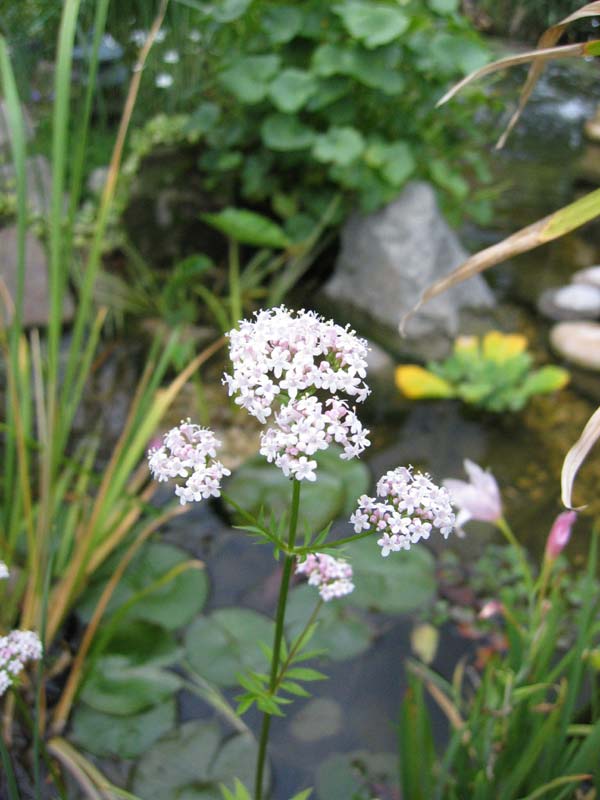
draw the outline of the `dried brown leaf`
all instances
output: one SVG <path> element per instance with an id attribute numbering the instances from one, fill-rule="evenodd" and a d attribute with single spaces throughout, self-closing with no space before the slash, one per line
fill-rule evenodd
<path id="1" fill-rule="evenodd" d="M 564 459 L 561 476 L 561 481 L 562 501 L 565 507 L 572 509 L 572 491 L 575 478 L 578 471 L 583 462 L 594 445 L 600 437 L 600 406 L 590 418 L 585 427 L 580 437 L 577 441 L 571 448 Z"/>

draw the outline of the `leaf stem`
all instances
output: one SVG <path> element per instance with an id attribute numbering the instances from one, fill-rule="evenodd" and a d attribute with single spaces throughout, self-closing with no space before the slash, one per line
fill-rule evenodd
<path id="1" fill-rule="evenodd" d="M 299 510 L 301 482 L 294 479 L 293 484 L 291 508 L 288 532 L 287 551 L 284 562 L 279 594 L 272 654 L 269 689 L 272 694 L 276 690 L 286 607 L 292 569 L 295 558 L 294 552 Z M 255 800 L 262 800 L 263 778 L 271 719 L 271 713 L 264 712 L 261 729 L 257 762 L 255 784 Z"/>

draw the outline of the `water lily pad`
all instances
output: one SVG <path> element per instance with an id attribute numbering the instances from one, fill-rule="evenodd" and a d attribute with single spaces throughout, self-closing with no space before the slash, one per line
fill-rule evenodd
<path id="1" fill-rule="evenodd" d="M 415 546 L 411 550 L 392 553 L 388 558 L 383 558 L 374 533 L 372 538 L 363 539 L 348 546 L 345 554 L 353 565 L 355 589 L 347 601 L 360 608 L 375 610 L 390 613 L 405 613 L 419 609 L 431 602 L 436 592 L 434 558 L 424 546 Z"/>
<path id="2" fill-rule="evenodd" d="M 180 573 L 148 594 L 143 594 L 127 613 L 127 619 L 141 619 L 158 625 L 169 630 L 173 630 L 186 624 L 198 613 L 205 603 L 208 592 L 208 579 L 204 570 L 190 569 Z M 176 547 L 160 543 L 154 543 L 144 546 L 134 559 L 116 588 L 107 609 L 107 614 L 113 612 L 133 597 L 141 593 L 169 572 L 172 568 L 189 560 L 187 553 Z M 106 581 L 98 581 L 86 593 L 78 605 L 78 611 L 85 621 L 89 621 Z M 111 574 L 115 559 L 102 572 L 106 579 Z"/>
<path id="3" fill-rule="evenodd" d="M 209 616 L 200 617 L 189 628 L 185 642 L 186 653 L 193 668 L 205 679 L 223 687 L 237 686 L 236 674 L 250 670 L 266 670 L 268 666 L 258 642 L 271 645 L 273 638 L 273 622 L 263 615 L 249 609 L 237 608 L 219 609 Z"/>
<path id="4" fill-rule="evenodd" d="M 302 709 L 293 716 L 290 722 L 291 733 L 296 739 L 302 742 L 316 742 L 339 733 L 343 723 L 343 713 L 341 704 L 330 698 L 314 698 L 305 704 Z"/>
<path id="5" fill-rule="evenodd" d="M 395 786 L 397 782 L 397 760 L 394 755 L 385 753 L 376 754 L 365 751 L 357 751 L 350 753 L 333 755 L 322 762 L 317 771 L 316 783 L 317 797 L 321 800 L 348 800 L 348 798 L 366 799 L 372 797 L 372 791 L 368 788 L 374 785 L 385 786 Z"/>
<path id="6" fill-rule="evenodd" d="M 370 479 L 366 466 L 358 460 L 342 461 L 339 457 L 341 450 L 335 446 L 314 456 L 318 464 L 317 473 L 318 479 L 315 483 L 304 482 L 302 486 L 299 530 L 309 529 L 314 532 L 320 530 L 338 516 L 348 516 L 352 513 L 357 497 L 368 489 Z M 288 510 L 291 494 L 291 481 L 276 467 L 267 463 L 262 456 L 250 458 L 226 484 L 226 492 L 238 505 L 256 515 L 263 509 L 267 515 L 272 513 L 278 516 Z M 234 516 L 234 521 L 241 521 Z"/>
<path id="7" fill-rule="evenodd" d="M 72 737 L 76 743 L 89 752 L 101 757 L 137 758 L 151 747 L 154 742 L 175 725 L 176 717 L 175 701 L 171 699 L 142 713 L 129 716 L 117 716 L 100 712 L 84 704 L 77 705 L 72 720 Z"/>
<path id="8" fill-rule="evenodd" d="M 256 754 L 256 743 L 252 735 L 240 734 L 228 739 L 223 743 L 221 730 L 216 723 L 192 721 L 184 724 L 161 739 L 141 758 L 136 770 L 132 792 L 144 800 L 166 800 L 171 797 L 180 800 L 221 800 L 220 783 L 232 787 L 235 776 L 245 785 L 253 785 Z"/>
<path id="9" fill-rule="evenodd" d="M 330 659 L 343 660 L 355 657 L 366 651 L 372 642 L 372 631 L 368 623 L 352 609 L 352 594 L 345 598 L 324 604 L 319 613 L 317 630 L 310 641 L 309 648 L 323 650 Z M 307 585 L 303 585 L 291 591 L 286 612 L 286 630 L 290 641 L 303 630 L 314 609 L 319 598 L 315 588 Z"/>
<path id="10" fill-rule="evenodd" d="M 154 666 L 135 666 L 130 664 L 127 659 L 121 656 L 108 656 L 97 660 L 91 673 L 84 682 L 81 694 L 82 701 L 92 708 L 107 714 L 122 716 L 132 715 L 165 701 L 181 688 L 182 681 L 177 675 Z"/>

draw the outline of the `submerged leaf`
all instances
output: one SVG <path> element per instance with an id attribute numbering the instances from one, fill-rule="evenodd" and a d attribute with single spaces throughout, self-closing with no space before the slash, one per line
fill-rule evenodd
<path id="1" fill-rule="evenodd" d="M 401 365 L 396 368 L 395 373 L 395 379 L 396 385 L 405 396 L 412 399 L 429 398 L 445 398 L 454 397 L 456 393 L 454 389 L 448 382 L 425 369 L 416 365 Z"/>

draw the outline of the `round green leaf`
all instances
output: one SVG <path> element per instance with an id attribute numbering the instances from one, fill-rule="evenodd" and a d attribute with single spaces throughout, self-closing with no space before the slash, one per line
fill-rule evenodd
<path id="1" fill-rule="evenodd" d="M 190 116 L 188 121 L 184 128 L 184 133 L 189 134 L 198 134 L 202 135 L 210 131 L 219 119 L 221 112 L 220 107 L 214 103 L 210 102 L 203 102 L 198 107 Z"/>
<path id="2" fill-rule="evenodd" d="M 219 0 L 219 3 L 214 3 L 206 4 L 205 13 L 222 23 L 231 22 L 241 17 L 246 11 L 252 2 L 252 0 Z"/>
<path id="3" fill-rule="evenodd" d="M 72 721 L 72 737 L 76 743 L 92 754 L 102 757 L 137 758 L 143 753 L 161 736 L 175 725 L 176 717 L 175 701 L 171 699 L 140 714 L 120 717 L 103 713 L 82 704 L 76 707 Z"/>
<path id="4" fill-rule="evenodd" d="M 137 619 L 134 625 L 130 621 L 126 621 L 112 630 L 106 626 L 100 628 L 95 641 L 101 641 L 104 631 L 111 635 L 103 651 L 105 655 L 125 657 L 131 666 L 147 665 L 158 666 L 168 666 L 174 663 L 178 658 L 180 650 L 172 634 L 156 624 Z"/>
<path id="5" fill-rule="evenodd" d="M 240 57 L 236 59 L 233 64 L 222 72 L 219 77 L 221 84 L 243 103 L 254 104 L 264 99 L 267 93 L 270 81 L 278 71 L 280 64 L 280 59 L 278 55 L 270 54 Z"/>
<path id="6" fill-rule="evenodd" d="M 280 248 L 285 249 L 291 242 L 281 227 L 265 216 L 248 210 L 228 207 L 215 214 L 203 214 L 202 219 L 239 243 L 262 247 Z"/>
<path id="7" fill-rule="evenodd" d="M 355 657 L 366 651 L 372 642 L 372 632 L 367 622 L 351 609 L 352 594 L 345 598 L 329 602 L 323 605 L 318 616 L 318 627 L 310 641 L 309 648 L 325 651 L 325 655 L 334 660 L 343 660 Z M 286 614 L 286 631 L 291 642 L 303 630 L 319 599 L 318 591 L 313 587 L 306 584 L 296 588 L 290 593 Z"/>
<path id="8" fill-rule="evenodd" d="M 314 156 L 318 161 L 346 166 L 357 159 L 364 150 L 365 142 L 360 132 L 350 127 L 332 127 L 326 133 L 316 137 L 312 152 Z"/>
<path id="9" fill-rule="evenodd" d="M 311 146 L 315 138 L 315 132 L 310 128 L 302 123 L 296 116 L 280 113 L 267 116 L 261 126 L 261 136 L 264 144 L 272 150 L 281 151 L 290 151 L 306 149 Z"/>
<path id="10" fill-rule="evenodd" d="M 315 78 L 310 72 L 294 68 L 284 69 L 274 80 L 269 87 L 269 95 L 275 106 L 282 112 L 291 113 L 298 111 L 316 91 L 317 85 Z"/>
<path id="11" fill-rule="evenodd" d="M 193 668 L 204 678 L 222 687 L 236 686 L 237 682 L 236 674 L 250 670 L 263 670 L 267 668 L 266 659 L 258 643 L 270 646 L 273 638 L 273 622 L 263 615 L 249 609 L 235 608 L 217 610 L 207 617 L 200 617 L 189 627 L 185 641 L 185 647 L 188 658 Z"/>
<path id="12" fill-rule="evenodd" d="M 402 9 L 394 6 L 360 0 L 345 0 L 345 2 L 334 6 L 333 10 L 341 17 L 344 25 L 350 34 L 364 43 L 367 48 L 375 48 L 393 41 L 407 29 L 410 19 Z"/>
<path id="13" fill-rule="evenodd" d="M 261 26 L 273 44 L 282 44 L 292 40 L 300 31 L 302 27 L 302 11 L 297 7 L 285 5 L 267 7 L 264 12 L 261 22 Z"/>
<path id="14" fill-rule="evenodd" d="M 256 754 L 256 742 L 250 735 L 242 734 L 233 737 L 222 743 L 222 735 L 217 723 L 192 721 L 184 724 L 161 739 L 139 760 L 133 783 L 133 792 L 145 800 L 165 800 L 172 798 L 179 800 L 220 800 L 219 784 L 232 785 L 236 777 L 245 785 L 253 785 Z"/>
<path id="15" fill-rule="evenodd" d="M 386 558 L 381 557 L 381 550 L 376 541 L 378 537 L 375 533 L 371 536 L 347 546 L 346 556 L 353 565 L 355 590 L 347 601 L 360 608 L 392 613 L 407 613 L 423 607 L 432 601 L 436 590 L 435 570 L 433 557 L 424 546 L 416 546 L 407 551 L 392 553 Z"/>
<path id="16" fill-rule="evenodd" d="M 455 13 L 459 10 L 460 0 L 429 0 L 429 4 L 432 9 L 438 13 L 446 15 Z"/>
<path id="17" fill-rule="evenodd" d="M 181 679 L 175 674 L 153 666 L 133 666 L 122 656 L 108 656 L 98 660 L 83 685 L 81 698 L 88 706 L 104 713 L 120 716 L 132 715 L 163 702 L 181 688 Z"/>
<path id="18" fill-rule="evenodd" d="M 141 619 L 158 625 L 169 630 L 173 630 L 186 624 L 198 613 L 205 603 L 208 592 L 208 579 L 205 571 L 198 569 L 185 570 L 167 582 L 157 587 L 150 594 L 143 594 L 150 586 L 165 576 L 172 568 L 189 560 L 188 554 L 176 547 L 160 543 L 152 543 L 144 546 L 133 560 L 116 589 L 108 606 L 108 613 L 114 612 L 127 601 L 139 595 L 138 599 L 127 612 L 126 619 Z M 97 581 L 86 593 L 78 605 L 78 612 L 84 620 L 89 621 L 106 581 Z M 117 557 L 107 563 L 101 574 L 107 580 L 118 560 Z"/>
<path id="19" fill-rule="evenodd" d="M 371 159 L 373 164 L 377 166 L 385 179 L 393 186 L 400 187 L 414 171 L 416 163 L 409 145 L 401 140 L 393 143 L 377 143 L 370 146 L 367 152 L 367 157 Z"/>

